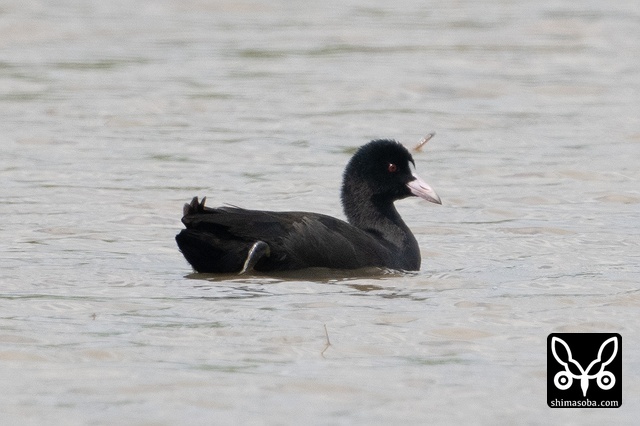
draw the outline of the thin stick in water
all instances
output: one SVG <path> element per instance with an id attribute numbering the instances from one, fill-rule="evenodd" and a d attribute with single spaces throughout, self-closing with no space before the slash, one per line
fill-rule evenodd
<path id="1" fill-rule="evenodd" d="M 326 324 L 324 324 L 324 328 L 326 340 L 326 345 L 322 351 L 321 354 L 321 355 L 324 359 L 324 354 L 327 349 L 331 346 L 331 342 L 330 342 L 327 328 Z"/>
<path id="2" fill-rule="evenodd" d="M 421 139 L 418 144 L 414 147 L 414 151 L 417 152 L 421 152 L 422 149 L 425 144 L 431 139 L 435 136 L 435 132 L 431 132 Z"/>

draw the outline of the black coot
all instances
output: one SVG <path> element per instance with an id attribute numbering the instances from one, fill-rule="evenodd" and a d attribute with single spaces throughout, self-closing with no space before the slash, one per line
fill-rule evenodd
<path id="1" fill-rule="evenodd" d="M 433 189 L 412 172 L 409 163 L 415 164 L 411 155 L 405 147 L 393 140 L 374 140 L 358 149 L 347 165 L 344 173 L 341 198 L 345 214 L 349 223 L 326 215 L 304 212 L 280 212 L 249 210 L 233 207 L 205 208 L 205 197 L 200 203 L 197 197 L 189 204 L 185 204 L 182 221 L 186 227 L 176 237 L 177 244 L 188 261 L 197 272 L 230 273 L 242 273 L 253 270 L 261 272 L 291 270 L 313 267 L 352 269 L 367 267 L 384 267 L 399 270 L 419 270 L 421 262 L 419 247 L 415 238 L 396 210 L 393 202 L 413 195 L 438 204 L 440 199 Z"/>

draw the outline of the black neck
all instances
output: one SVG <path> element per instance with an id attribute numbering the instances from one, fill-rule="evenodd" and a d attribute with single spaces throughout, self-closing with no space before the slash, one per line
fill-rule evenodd
<path id="1" fill-rule="evenodd" d="M 416 252 L 419 260 L 419 248 L 415 238 L 397 211 L 391 199 L 376 197 L 361 188 L 355 190 L 348 182 L 343 185 L 342 197 L 343 209 L 349 223 L 398 248 L 398 250 L 406 251 L 408 257 L 410 252 Z"/>

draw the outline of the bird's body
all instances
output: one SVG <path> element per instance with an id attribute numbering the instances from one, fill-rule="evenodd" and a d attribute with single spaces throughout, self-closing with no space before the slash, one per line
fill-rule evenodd
<path id="1" fill-rule="evenodd" d="M 182 221 L 186 227 L 175 238 L 183 254 L 197 272 L 238 273 L 254 270 L 260 272 L 294 270 L 312 267 L 351 269 L 370 267 L 382 267 L 401 270 L 419 270 L 421 259 L 417 241 L 396 210 L 393 201 L 415 194 L 438 204 L 440 199 L 431 188 L 411 172 L 409 165 L 413 160 L 407 149 L 395 141 L 377 140 L 361 147 L 348 164 L 344 174 L 342 193 L 343 206 L 349 223 L 326 215 L 304 212 L 279 212 L 250 210 L 234 207 L 209 208 L 195 198 L 185 206 Z"/>
<path id="2" fill-rule="evenodd" d="M 402 245 L 396 245 L 381 238 L 376 233 L 366 232 L 343 221 L 326 215 L 304 212 L 278 212 L 251 210 L 229 207 L 207 208 L 195 198 L 184 220 L 186 227 L 177 238 L 183 253 L 197 271 L 237 273 L 242 270 L 250 249 L 258 240 L 266 243 L 269 248 L 269 256 L 264 256 L 255 264 L 254 269 L 260 271 L 295 270 L 310 267 L 323 267 L 341 269 L 353 269 L 372 266 L 383 266 L 395 269 L 414 270 L 419 268 L 420 259 L 410 255 L 399 257 L 395 254 L 402 250 Z M 418 245 L 411 234 L 411 247 Z"/>

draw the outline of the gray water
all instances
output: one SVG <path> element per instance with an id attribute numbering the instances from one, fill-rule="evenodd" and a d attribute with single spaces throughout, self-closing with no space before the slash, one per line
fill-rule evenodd
<path id="1" fill-rule="evenodd" d="M 6 1 L 0 2 L 0 265 L 0 409 L 3 424 L 111 425 L 264 424 L 636 424 L 640 409 L 640 166 L 640 4 L 636 1 L 396 1 L 310 2 L 296 1 Z M 423 264 L 420 273 L 371 275 L 305 274 L 282 277 L 213 277 L 193 274 L 172 240 L 181 227 L 181 205 L 195 195 L 208 197 L 210 205 L 227 203 L 255 209 L 315 211 L 341 217 L 339 190 L 342 170 L 355 148 L 373 138 L 396 138 L 410 147 L 431 130 L 438 134 L 416 157 L 417 172 L 440 193 L 443 207 L 412 198 L 396 204 L 422 246 Z M 617 409 L 550 409 L 546 404 L 546 337 L 551 332 L 619 332 L 623 339 L 623 404 Z"/>

